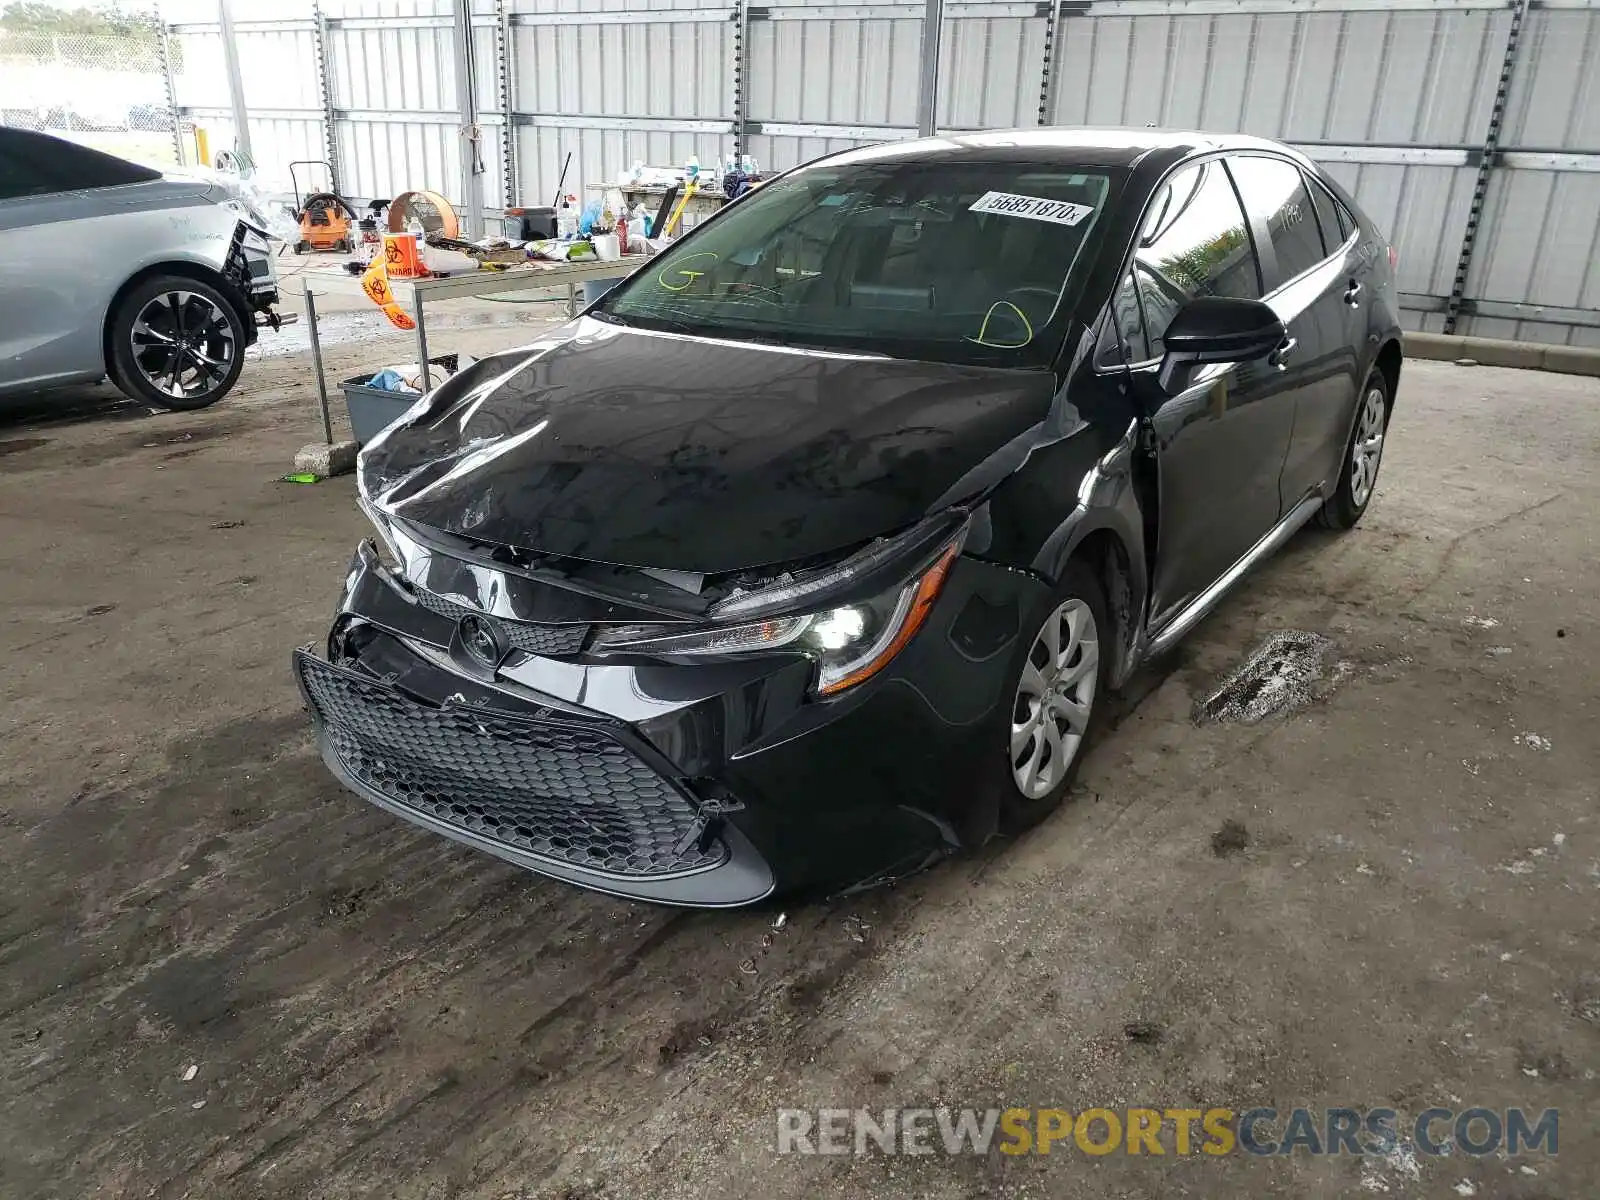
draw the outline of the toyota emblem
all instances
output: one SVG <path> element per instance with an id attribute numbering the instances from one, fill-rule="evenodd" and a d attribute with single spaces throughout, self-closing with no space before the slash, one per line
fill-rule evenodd
<path id="1" fill-rule="evenodd" d="M 504 656 L 505 646 L 499 631 L 493 622 L 476 615 L 468 615 L 459 622 L 460 642 L 470 656 L 487 667 L 496 667 Z"/>

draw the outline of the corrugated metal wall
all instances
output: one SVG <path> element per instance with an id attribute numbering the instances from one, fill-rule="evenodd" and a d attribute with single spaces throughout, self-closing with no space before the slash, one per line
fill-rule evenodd
<path id="1" fill-rule="evenodd" d="M 531 205 L 553 202 L 567 153 L 573 155 L 563 190 L 582 197 L 586 186 L 610 180 L 637 161 L 653 164 L 684 163 L 692 154 L 709 166 L 730 148 L 734 26 L 727 6 L 711 10 L 673 2 L 629 6 L 609 0 L 583 8 L 568 1 L 563 7 L 547 0 L 518 0 L 510 6 L 512 92 L 514 97 L 520 198 Z"/>
<path id="2" fill-rule="evenodd" d="M 331 119 L 344 190 L 369 197 L 425 185 L 458 200 L 466 193 L 462 159 L 475 142 L 484 207 L 552 201 L 565 157 L 573 156 L 564 190 L 580 194 L 634 163 L 712 162 L 741 144 L 770 171 L 835 150 L 916 133 L 924 2 L 633 0 L 470 0 L 475 112 L 464 116 L 457 84 L 460 59 L 452 0 L 282 0 L 265 22 L 236 4 L 235 23 L 256 162 L 269 185 L 286 186 L 289 158 L 322 158 Z M 945 0 L 936 117 L 942 130 L 1048 123 L 1162 125 L 1255 133 L 1296 143 L 1350 188 L 1401 249 L 1400 284 L 1412 327 L 1441 329 L 1450 305 L 1517 0 Z M 1485 191 L 1470 270 L 1456 301 L 1456 331 L 1600 346 L 1600 71 L 1600 0 L 1537 0 L 1522 19 L 1497 156 L 1483 176 Z M 214 144 L 231 138 L 231 115 L 214 0 L 167 0 L 183 49 L 178 101 L 212 129 Z M 321 28 L 330 94 L 323 99 L 314 51 Z"/>
<path id="3" fill-rule="evenodd" d="M 348 0 L 324 9 L 330 21 L 327 43 L 341 182 L 346 191 L 362 197 L 391 197 L 405 190 L 426 186 L 459 200 L 462 142 L 457 92 L 456 58 L 449 0 Z"/>
<path id="4" fill-rule="evenodd" d="M 1531 9 L 1524 34 L 1527 41 L 1508 96 L 1505 168 L 1492 174 L 1484 208 L 1483 234 L 1466 283 L 1466 294 L 1477 301 L 1470 332 L 1518 339 L 1600 347 L 1600 152 L 1600 10 L 1593 6 L 1562 8 L 1547 6 Z"/>
<path id="5" fill-rule="evenodd" d="M 1467 148 L 1482 143 L 1495 91 L 1510 12 L 1504 9 L 1456 7 L 1417 11 L 1344 9 L 1335 4 L 1297 11 L 1186 15 L 1182 12 L 1064 21 L 1053 119 L 1058 123 L 1157 125 L 1233 130 L 1289 141 L 1322 162 L 1357 198 L 1401 250 L 1399 285 L 1403 293 L 1443 297 L 1450 292 L 1476 174 L 1467 164 Z"/>

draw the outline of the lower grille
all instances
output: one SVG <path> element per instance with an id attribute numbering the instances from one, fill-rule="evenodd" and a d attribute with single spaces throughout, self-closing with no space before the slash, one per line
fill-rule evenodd
<path id="1" fill-rule="evenodd" d="M 606 730 L 526 720 L 479 709 L 426 706 L 383 684 L 333 666 L 304 652 L 296 654 L 296 670 L 341 763 L 355 779 L 397 804 L 526 853 L 589 870 L 620 876 L 658 876 L 702 870 L 721 864 L 727 853 L 718 842 L 702 852 L 690 837 L 699 826 L 696 808 L 682 793 Z"/>
<path id="2" fill-rule="evenodd" d="M 545 657 L 558 657 L 579 654 L 591 630 L 588 624 L 557 625 L 521 623 L 497 617 L 498 626 L 504 631 L 511 646 L 530 654 Z M 419 587 L 412 592 L 419 604 L 433 612 L 456 622 L 479 611 Z"/>

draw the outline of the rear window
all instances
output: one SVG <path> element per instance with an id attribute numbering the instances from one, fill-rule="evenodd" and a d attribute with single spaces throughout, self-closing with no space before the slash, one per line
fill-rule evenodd
<path id="1" fill-rule="evenodd" d="M 1274 253 L 1279 283 L 1296 277 L 1313 267 L 1326 256 L 1314 206 L 1299 168 L 1285 160 L 1251 155 L 1241 155 L 1229 159 L 1229 166 L 1246 205 L 1265 226 Z"/>
<path id="2" fill-rule="evenodd" d="M 161 178 L 159 172 L 95 150 L 33 131 L 0 128 L 0 199 L 91 189 L 143 182 Z"/>
<path id="3" fill-rule="evenodd" d="M 1308 174 L 1306 178 L 1308 191 L 1313 203 L 1321 230 L 1326 251 L 1331 254 L 1344 241 L 1347 234 L 1342 231 L 1337 202 L 1330 192 L 1313 177 Z"/>
<path id="4" fill-rule="evenodd" d="M 1358 224 L 1354 216 L 1346 205 L 1335 197 L 1334 203 L 1343 237 L 1347 238 L 1357 229 Z"/>
<path id="5" fill-rule="evenodd" d="M 840 164 L 826 160 L 766 185 L 652 261 L 604 300 L 599 313 L 623 323 L 736 339 L 768 340 L 984 365 L 1042 365 L 1052 358 L 1064 335 L 1068 282 L 1110 199 L 1112 176 L 1047 165 L 932 162 Z"/>

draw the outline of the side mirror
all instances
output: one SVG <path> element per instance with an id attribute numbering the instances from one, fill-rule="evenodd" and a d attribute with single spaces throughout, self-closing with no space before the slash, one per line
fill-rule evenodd
<path id="1" fill-rule="evenodd" d="M 1265 356 L 1279 347 L 1287 337 L 1286 327 L 1273 310 L 1262 301 L 1204 295 L 1185 304 L 1174 317 L 1163 337 L 1165 351 L 1159 374 L 1160 385 L 1170 396 L 1186 388 L 1195 367 L 1205 363 L 1240 362 Z"/>

